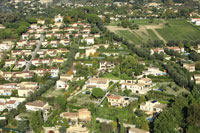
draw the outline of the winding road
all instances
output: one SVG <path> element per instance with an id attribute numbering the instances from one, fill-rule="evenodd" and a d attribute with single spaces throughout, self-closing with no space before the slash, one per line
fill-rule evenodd
<path id="1" fill-rule="evenodd" d="M 37 41 L 37 44 L 35 49 L 32 54 L 32 58 L 30 60 L 26 65 L 26 68 L 22 71 L 29 71 L 30 67 L 31 67 L 32 61 L 35 57 L 37 53 L 37 52 L 40 48 L 41 45 L 44 40 L 45 36 L 44 38 L 44 35 L 41 36 L 39 41 Z"/>

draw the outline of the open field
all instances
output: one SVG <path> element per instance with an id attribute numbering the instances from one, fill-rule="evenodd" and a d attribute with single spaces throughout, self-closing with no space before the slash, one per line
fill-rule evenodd
<path id="1" fill-rule="evenodd" d="M 158 28 L 162 28 L 162 25 L 150 25 L 146 26 L 140 26 L 139 30 L 131 30 L 127 28 L 125 28 L 114 26 L 107 26 L 107 28 L 111 31 L 116 33 L 121 36 L 125 39 L 137 45 L 143 44 L 148 42 L 148 40 L 162 40 L 166 41 L 161 37 L 160 38 L 157 34 L 156 36 L 156 31 L 153 29 Z"/>
<path id="2" fill-rule="evenodd" d="M 180 20 L 168 20 L 169 26 L 165 26 L 161 29 L 156 29 L 156 30 L 164 39 L 168 41 L 171 40 L 195 40 L 199 39 L 200 35 L 200 31 L 195 27 L 190 24 L 191 23 L 186 22 L 186 20 L 178 19 Z"/>
<path id="3" fill-rule="evenodd" d="M 135 21 L 133 22 L 139 25 L 156 25 L 160 23 L 164 23 L 166 21 L 162 19 L 154 19 L 154 23 L 149 23 L 150 21 L 150 19 L 134 19 L 129 21 Z M 111 26 L 117 26 L 118 23 L 121 23 L 121 20 L 117 21 L 113 21 L 108 25 Z"/>
<path id="4" fill-rule="evenodd" d="M 145 42 L 140 38 L 141 37 L 135 36 L 137 35 L 132 32 L 128 30 L 119 30 L 115 32 L 117 33 L 117 34 L 121 36 L 126 40 L 130 41 L 136 44 L 141 44 Z"/>
<path id="5" fill-rule="evenodd" d="M 139 20 L 134 20 L 135 23 L 139 25 L 139 30 L 131 30 L 128 28 L 124 28 L 114 25 L 118 23 L 117 22 L 113 23 L 109 26 L 106 27 L 112 32 L 114 32 L 121 36 L 128 41 L 129 41 L 137 45 L 141 45 L 148 42 L 148 40 L 162 40 L 166 43 L 170 40 L 195 40 L 199 39 L 200 34 L 200 30 L 196 27 L 192 25 L 185 20 L 181 19 L 173 20 L 167 20 L 169 21 L 163 20 L 154 20 L 154 23 L 149 23 L 149 20 L 147 19 L 142 19 L 144 20 L 137 19 Z M 168 23 L 170 25 L 165 25 L 164 23 Z"/>

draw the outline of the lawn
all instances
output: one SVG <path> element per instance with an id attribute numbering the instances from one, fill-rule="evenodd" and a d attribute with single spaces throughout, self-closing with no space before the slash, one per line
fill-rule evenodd
<path id="1" fill-rule="evenodd" d="M 107 73 L 102 76 L 105 78 L 116 80 L 120 80 L 120 78 L 115 76 L 110 73 Z"/>
<path id="2" fill-rule="evenodd" d="M 54 89 L 56 90 L 52 89 L 50 89 L 45 93 L 44 92 L 43 97 L 52 97 L 57 96 L 55 97 L 60 96 L 64 96 L 64 94 L 65 90 L 63 89 L 58 90 Z"/>
<path id="3" fill-rule="evenodd" d="M 117 117 L 121 117 L 120 118 L 124 120 L 122 121 L 127 121 L 127 120 L 130 116 L 130 114 L 128 110 L 128 108 L 111 107 L 97 107 L 96 110 L 97 117 L 98 117 L 111 120 L 116 120 Z"/>
<path id="4" fill-rule="evenodd" d="M 182 93 L 189 93 L 189 91 L 184 88 L 178 86 L 173 82 L 158 82 L 155 87 L 156 88 L 161 88 L 165 91 L 162 91 L 167 94 L 177 96 Z M 177 90 L 174 90 L 174 88 L 177 88 Z"/>
<path id="5" fill-rule="evenodd" d="M 199 39 L 200 35 L 200 30 L 199 30 L 195 27 L 193 26 L 185 20 L 181 19 L 177 19 L 179 20 L 168 20 L 169 26 L 165 26 L 161 29 L 156 29 L 159 34 L 167 41 L 172 40 L 195 40 Z"/>

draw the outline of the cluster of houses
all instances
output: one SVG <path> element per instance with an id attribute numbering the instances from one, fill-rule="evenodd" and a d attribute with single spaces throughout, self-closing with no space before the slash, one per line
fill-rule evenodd
<path id="1" fill-rule="evenodd" d="M 6 109 L 11 110 L 12 109 L 16 109 L 18 105 L 24 101 L 25 101 L 25 98 L 21 98 L 11 97 L 9 99 L 5 99 L 1 98 L 0 101 L 0 111 L 2 111 Z"/>
<path id="2" fill-rule="evenodd" d="M 185 52 L 184 48 L 181 48 L 177 46 L 173 46 L 175 47 L 166 47 L 166 49 L 175 51 L 179 53 L 184 53 Z M 155 49 L 151 49 L 151 54 L 158 53 L 158 54 L 163 53 L 165 53 L 164 48 L 153 48 Z"/>
<path id="3" fill-rule="evenodd" d="M 136 81 L 132 80 L 126 80 L 126 81 L 121 83 L 121 88 L 122 90 L 126 90 L 127 88 L 127 90 L 131 90 L 132 93 L 145 94 L 149 91 L 150 91 L 152 86 L 153 86 L 152 80 L 149 78 L 141 78 Z"/>
<path id="4" fill-rule="evenodd" d="M 148 114 L 153 115 L 154 113 L 158 113 L 162 111 L 164 111 L 162 110 L 168 106 L 166 104 L 162 104 L 155 100 L 149 100 L 151 101 L 146 101 L 146 102 L 141 104 L 140 107 L 140 109 L 144 111 Z"/>
<path id="5" fill-rule="evenodd" d="M 38 83 L 36 82 L 22 82 L 20 83 L 8 83 L 0 85 L 0 95 L 7 96 L 11 96 L 13 91 L 16 90 L 17 90 L 18 94 L 16 94 L 20 97 L 27 97 L 36 90 L 40 87 Z"/>

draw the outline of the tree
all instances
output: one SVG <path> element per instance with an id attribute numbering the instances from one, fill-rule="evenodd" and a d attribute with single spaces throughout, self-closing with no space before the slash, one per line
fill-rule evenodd
<path id="1" fill-rule="evenodd" d="M 125 89 L 124 93 L 128 96 L 130 95 L 131 91 L 132 90 Z"/>
<path id="2" fill-rule="evenodd" d="M 115 121 L 114 121 L 110 123 L 112 125 L 112 129 L 115 130 L 116 130 L 117 126 L 117 122 Z"/>
<path id="3" fill-rule="evenodd" d="M 146 100 L 144 95 L 141 95 L 139 98 L 139 103 L 145 102 Z"/>
<path id="4" fill-rule="evenodd" d="M 190 106 L 188 113 L 187 122 L 189 124 L 200 128 L 200 107 L 199 109 L 200 105 L 196 103 L 195 103 L 191 105 Z"/>
<path id="5" fill-rule="evenodd" d="M 70 70 L 66 73 L 69 75 L 73 75 L 74 74 L 72 70 Z"/>
<path id="6" fill-rule="evenodd" d="M 65 111 L 67 102 L 66 99 L 62 96 L 58 96 L 60 97 L 56 97 L 55 102 L 63 111 L 64 109 Z"/>
<path id="7" fill-rule="evenodd" d="M 59 129 L 59 132 L 62 133 L 66 133 L 66 127 L 65 126 L 61 126 Z"/>
<path id="8" fill-rule="evenodd" d="M 199 55 L 196 51 L 192 50 L 190 53 L 189 57 L 194 61 L 199 61 L 200 59 L 200 53 Z"/>
<path id="9" fill-rule="evenodd" d="M 11 95 L 12 97 L 16 97 L 18 94 L 18 90 L 12 90 L 12 94 Z"/>
<path id="10" fill-rule="evenodd" d="M 195 69 L 198 70 L 200 70 L 200 62 L 197 62 L 195 65 Z"/>
<path id="11" fill-rule="evenodd" d="M 102 124 L 101 122 L 100 128 L 102 133 L 112 133 L 113 129 L 111 124 L 108 124 L 104 122 Z"/>
<path id="12" fill-rule="evenodd" d="M 37 23 L 37 19 L 32 17 L 30 18 L 27 19 L 27 20 L 30 24 Z"/>
<path id="13" fill-rule="evenodd" d="M 93 88 L 92 91 L 92 96 L 96 98 L 102 98 L 103 97 L 105 93 L 102 89 L 98 88 Z"/>
<path id="14" fill-rule="evenodd" d="M 30 125 L 31 129 L 35 132 L 40 132 L 42 129 L 43 122 L 42 113 L 41 111 L 36 111 L 38 112 L 31 112 L 29 120 L 30 121 Z"/>
<path id="15" fill-rule="evenodd" d="M 63 20 L 65 24 L 71 23 L 72 21 L 71 17 L 69 16 L 65 16 Z"/>
<path id="16" fill-rule="evenodd" d="M 18 121 L 17 124 L 17 129 L 21 131 L 25 131 L 28 130 L 29 126 L 29 124 L 28 120 L 20 120 L 22 121 Z"/>
<path id="17" fill-rule="evenodd" d="M 133 57 L 131 56 L 129 56 L 123 60 L 122 61 L 120 65 L 121 74 L 122 73 L 123 73 L 129 76 L 130 77 L 134 76 L 133 75 L 134 72 L 136 76 L 137 75 L 141 74 L 144 68 L 143 65 L 140 65 L 137 60 Z"/>
<path id="18" fill-rule="evenodd" d="M 3 127 L 7 125 L 7 124 L 6 120 L 0 120 L 0 127 Z"/>

